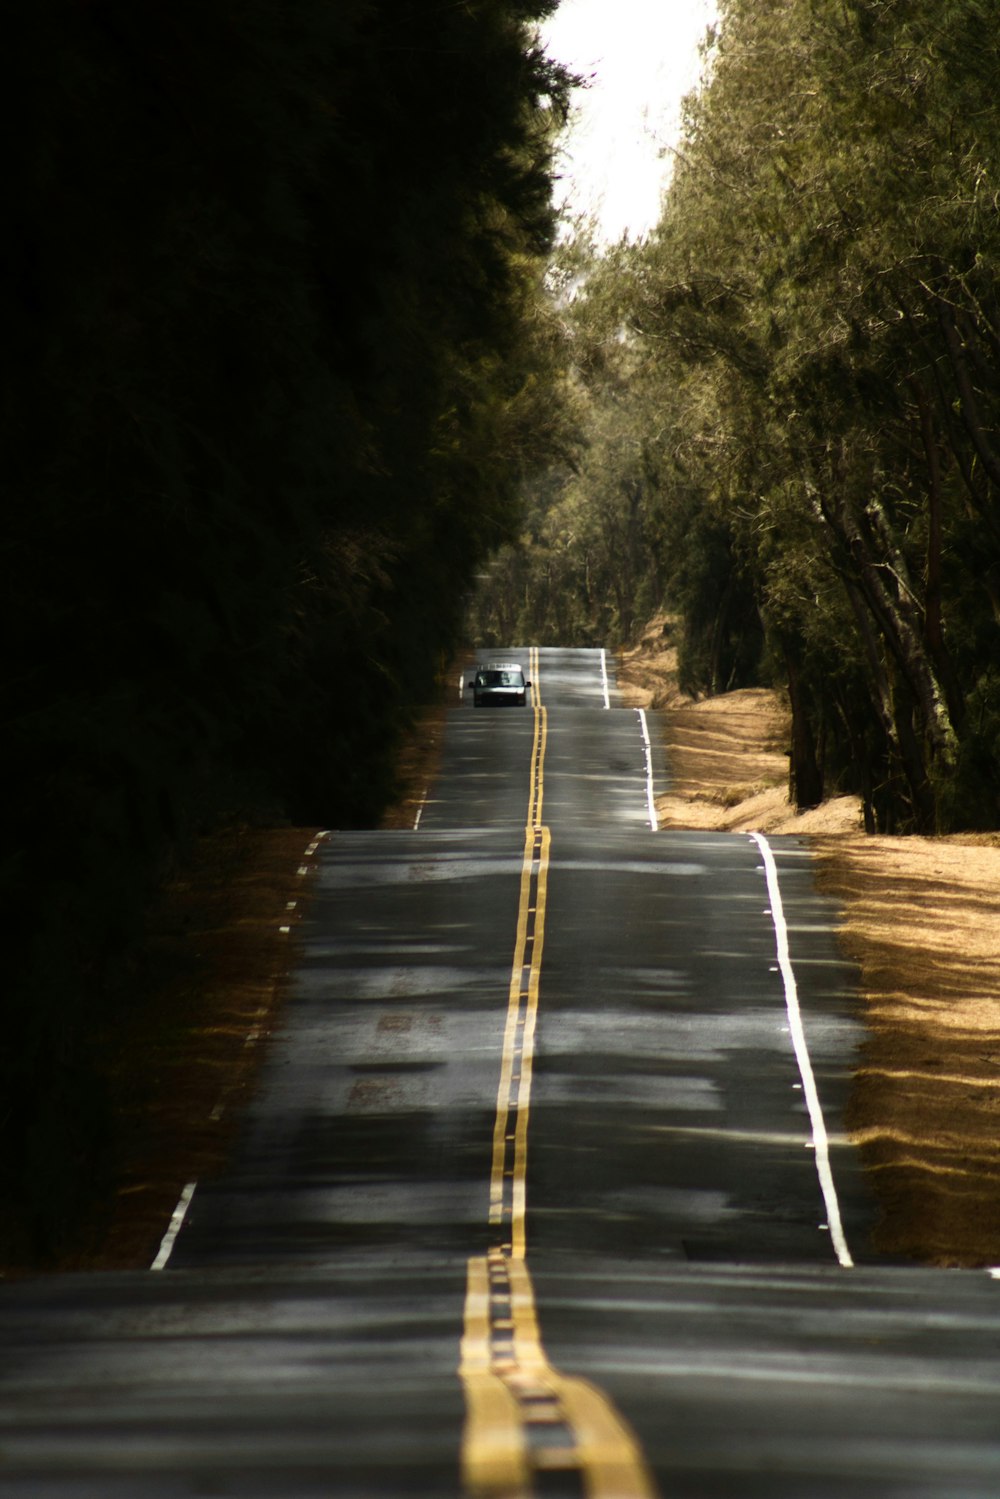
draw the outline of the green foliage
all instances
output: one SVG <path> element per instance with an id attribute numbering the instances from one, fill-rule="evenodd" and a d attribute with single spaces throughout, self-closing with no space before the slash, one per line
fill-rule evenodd
<path id="1" fill-rule="evenodd" d="M 16 792 L 4 865 L 4 905 L 26 939 L 13 979 L 3 1064 L 3 1198 L 36 1197 L 40 1159 L 65 1188 L 52 1193 L 57 1219 L 101 1143 L 84 1063 L 108 968 L 135 927 L 149 893 L 193 830 L 224 817 L 284 816 L 340 825 L 371 822 L 387 792 L 396 737 L 460 630 L 465 580 L 492 548 L 517 534 L 525 477 L 563 450 L 559 405 L 544 395 L 559 345 L 540 287 L 552 234 L 550 153 L 568 81 L 538 50 L 532 27 L 548 0 L 488 0 L 443 8 L 415 0 L 310 0 L 291 9 L 251 0 L 236 9 L 213 0 L 151 8 L 113 0 L 74 6 L 42 0 L 8 24 L 0 68 L 6 113 L 6 215 L 0 281 L 0 454 L 7 520 L 2 542 L 6 638 L 13 647 L 5 769 Z M 43 1247 L 59 1237 L 52 1219 L 38 1225 Z"/>
<path id="2" fill-rule="evenodd" d="M 703 90 L 688 102 L 685 134 L 659 225 L 647 243 L 596 253 L 583 234 L 559 255 L 551 279 L 569 335 L 580 441 L 573 462 L 536 489 L 521 552 L 496 563 L 476 608 L 483 633 L 515 618 L 521 636 L 625 639 L 643 610 L 658 605 L 681 617 L 681 677 L 689 692 L 711 692 L 772 677 L 787 684 L 793 712 L 792 781 L 803 806 L 835 787 L 861 792 L 869 829 L 918 830 L 1000 826 L 1000 749 L 993 670 L 1000 639 L 1000 132 L 994 98 L 1000 51 L 992 10 L 979 0 L 724 0 Z"/>
<path id="3" fill-rule="evenodd" d="M 561 245 L 553 258 L 548 283 L 558 321 L 563 384 L 561 398 L 570 425 L 564 429 L 563 462 L 534 477 L 529 487 L 525 521 L 517 547 L 497 553 L 480 583 L 469 613 L 472 635 L 486 645 L 517 639 L 584 645 L 628 640 L 657 603 L 661 587 L 657 555 L 649 534 L 650 504 L 656 488 L 650 471 L 651 449 L 633 390 L 634 354 L 623 334 L 612 257 L 600 257 L 584 234 Z"/>
<path id="4" fill-rule="evenodd" d="M 530 533 L 533 551 L 563 516 L 562 537 L 588 538 L 625 483 L 637 489 L 638 566 L 619 530 L 606 546 L 601 599 L 613 599 L 615 579 L 682 616 L 682 677 L 688 690 L 713 692 L 775 674 L 787 683 L 793 711 L 792 775 L 803 806 L 834 785 L 862 792 L 868 827 L 895 830 L 999 825 L 1000 762 L 992 675 L 1000 618 L 1000 130 L 993 101 L 1000 51 L 991 11 L 978 0 L 846 0 L 724 0 L 706 85 L 688 104 L 686 131 L 659 226 L 645 245 L 618 247 L 596 261 L 574 248 L 569 306 L 585 435 L 576 467 Z M 588 617 L 622 636 L 630 626 L 627 610 L 600 613 Z"/>

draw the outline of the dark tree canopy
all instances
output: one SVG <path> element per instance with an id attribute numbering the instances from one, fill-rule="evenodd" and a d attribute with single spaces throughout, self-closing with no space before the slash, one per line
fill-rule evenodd
<path id="1" fill-rule="evenodd" d="M 549 0 L 475 0 L 462 6 L 417 0 L 302 0 L 301 4 L 39 0 L 6 22 L 0 67 L 6 123 L 0 281 L 4 609 L 11 670 L 5 689 L 7 785 L 13 792 L 3 870 L 4 907 L 26 937 L 6 1005 L 1 1197 L 24 1195 L 41 1160 L 56 1215 L 63 1207 L 88 1145 L 76 1112 L 87 1089 L 86 1052 L 109 962 L 129 936 L 148 894 L 193 833 L 226 817 L 275 816 L 342 826 L 370 822 L 386 797 L 397 735 L 457 636 L 468 578 L 488 551 L 516 534 L 524 479 L 550 461 L 562 438 L 551 394 L 560 341 L 539 289 L 552 231 L 550 155 L 568 81 L 539 51 L 533 27 Z"/>

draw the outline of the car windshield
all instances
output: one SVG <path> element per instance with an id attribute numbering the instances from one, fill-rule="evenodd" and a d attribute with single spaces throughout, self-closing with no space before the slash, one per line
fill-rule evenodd
<path id="1" fill-rule="evenodd" d="M 504 686 L 509 687 L 521 687 L 523 683 L 523 673 L 519 670 L 481 670 L 477 677 L 477 685 L 484 687 Z"/>

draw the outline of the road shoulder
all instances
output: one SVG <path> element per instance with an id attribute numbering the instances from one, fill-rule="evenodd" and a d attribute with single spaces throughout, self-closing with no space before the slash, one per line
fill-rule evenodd
<path id="1" fill-rule="evenodd" d="M 853 1089 L 847 1122 L 870 1176 L 881 1214 L 874 1249 L 889 1256 L 930 1265 L 976 1267 L 1000 1265 L 1000 834 L 962 834 L 939 838 L 865 836 L 857 797 L 835 797 L 810 813 L 796 814 L 787 799 L 787 709 L 778 693 L 756 688 L 694 703 L 677 689 L 675 654 L 655 627 L 638 646 L 622 655 L 618 684 L 629 703 L 658 710 L 671 785 L 657 803 L 661 827 L 780 833 L 806 838 L 816 855 L 818 884 L 841 908 L 843 952 L 856 964 L 867 1037 Z"/>

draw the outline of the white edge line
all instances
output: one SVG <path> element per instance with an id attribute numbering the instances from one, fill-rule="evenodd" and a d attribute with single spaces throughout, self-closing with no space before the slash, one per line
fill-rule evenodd
<path id="1" fill-rule="evenodd" d="M 609 686 L 607 672 L 606 649 L 602 647 L 601 652 L 601 664 L 604 705 L 605 710 L 610 710 Z"/>
<path id="2" fill-rule="evenodd" d="M 648 814 L 650 826 L 653 831 L 658 831 L 658 820 L 654 798 L 652 764 L 651 746 L 645 709 L 637 709 L 643 740 L 646 769 L 646 786 Z"/>
<path id="3" fill-rule="evenodd" d="M 150 1267 L 151 1271 L 162 1271 L 167 1266 L 178 1236 L 182 1228 L 198 1182 L 193 1181 L 186 1184 L 181 1193 L 155 1258 Z M 320 830 L 305 850 L 305 858 L 314 855 L 322 842 L 330 836 L 329 830 Z M 248 1036 L 246 1045 L 259 1040 L 262 1033 L 259 1027 L 254 1027 Z M 220 1100 L 210 1117 L 215 1120 L 221 1117 L 225 1105 Z M 309 873 L 309 866 L 299 865 L 299 876 Z M 291 928 L 281 925 L 280 931 L 287 934 Z M 298 902 L 288 902 L 287 909 L 293 909 Z M 257 1014 L 264 1015 L 263 1006 Z"/>
<path id="4" fill-rule="evenodd" d="M 838 1199 L 829 1158 L 829 1141 L 805 1037 L 797 991 L 797 985 L 790 958 L 788 934 L 775 860 L 767 839 L 762 834 L 750 833 L 762 855 L 769 893 L 779 966 L 783 978 L 790 1033 L 803 1085 L 803 1093 L 809 1113 L 816 1168 L 824 1201 L 832 1244 L 839 1264 L 845 1269 L 855 1265 L 848 1247 L 842 1224 Z"/>
<path id="5" fill-rule="evenodd" d="M 322 830 L 317 833 L 315 837 L 305 850 L 303 857 L 309 857 L 315 854 L 321 843 L 330 836 L 330 830 Z M 300 867 L 299 873 L 304 872 Z"/>
<path id="6" fill-rule="evenodd" d="M 166 1267 L 184 1222 L 197 1185 L 197 1182 L 189 1182 L 183 1189 L 167 1230 L 162 1240 L 156 1257 L 150 1267 L 151 1271 L 162 1271 Z"/>

